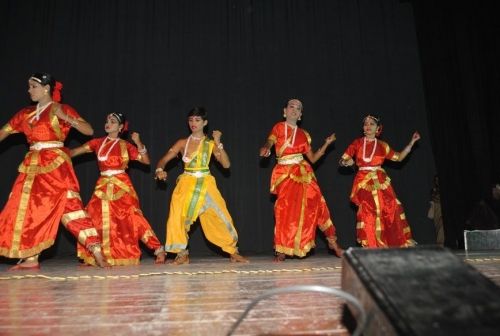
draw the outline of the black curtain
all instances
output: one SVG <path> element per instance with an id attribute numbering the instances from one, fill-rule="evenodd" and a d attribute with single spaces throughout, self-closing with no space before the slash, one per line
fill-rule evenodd
<path id="1" fill-rule="evenodd" d="M 97 136 L 102 136 L 105 115 L 113 111 L 125 113 L 131 122 L 131 128 L 139 132 L 152 157 L 153 168 L 131 165 L 130 174 L 140 199 L 143 210 L 160 239 L 164 241 L 170 197 L 182 162 L 174 162 L 170 167 L 167 184 L 158 184 L 152 179 L 155 163 L 177 139 L 188 135 L 186 114 L 193 106 L 202 105 L 208 109 L 210 130 L 219 129 L 224 133 L 222 139 L 232 161 L 231 169 L 227 172 L 214 164 L 212 168 L 240 236 L 240 248 L 243 253 L 271 253 L 273 241 L 273 200 L 269 193 L 269 180 L 274 159 L 260 160 L 258 151 L 274 123 L 282 120 L 282 107 L 291 96 L 301 99 L 305 107 L 302 126 L 312 134 L 314 148 L 318 148 L 330 132 L 336 132 L 338 140 L 316 166 L 316 174 L 338 230 L 340 243 L 345 247 L 355 245 L 355 212 L 348 200 L 354 171 L 339 169 L 337 163 L 343 151 L 352 140 L 361 135 L 362 117 L 368 113 L 380 115 L 385 123 L 383 138 L 399 151 L 409 142 L 413 130 L 421 131 L 422 139 L 404 163 L 388 165 L 387 169 L 417 240 L 422 243 L 433 243 L 434 237 L 433 224 L 426 216 L 432 179 L 435 171 L 430 143 L 412 5 L 395 0 L 276 0 L 171 0 L 73 0 L 13 0 L 0 2 L 0 36 L 2 73 L 0 102 L 3 124 L 20 108 L 27 104 L 27 79 L 32 72 L 43 71 L 51 73 L 64 83 L 63 99 L 93 125 Z M 15 134 L 0 144 L 2 179 L 0 201 L 4 204 L 16 175 L 16 169 L 26 150 L 25 138 Z M 94 156 L 89 155 L 74 161 L 84 203 L 89 200 L 98 174 Z M 195 228 L 191 238 L 191 253 L 203 254 L 219 251 L 206 242 L 199 228 Z M 72 253 L 75 241 L 64 232 L 53 253 Z M 68 147 L 74 147 L 89 139 L 74 132 L 68 138 Z M 318 248 L 325 248 L 326 244 L 319 233 Z"/>
<path id="2" fill-rule="evenodd" d="M 430 132 L 437 170 L 440 178 L 443 213 L 445 224 L 446 246 L 463 248 L 463 231 L 467 220 L 475 204 L 491 195 L 492 184 L 500 182 L 500 151 L 498 145 L 500 117 L 500 38 L 500 25 L 498 19 L 498 5 L 494 2 L 467 2 L 421 0 L 413 2 L 425 89 Z"/>

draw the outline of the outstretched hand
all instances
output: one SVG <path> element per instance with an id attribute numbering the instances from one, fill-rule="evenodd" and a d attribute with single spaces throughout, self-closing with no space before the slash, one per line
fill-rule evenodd
<path id="1" fill-rule="evenodd" d="M 412 140 L 411 138 L 412 145 L 413 144 L 421 138 L 420 134 L 419 134 L 416 130 L 412 136 Z"/>
<path id="2" fill-rule="evenodd" d="M 335 133 L 333 133 L 325 139 L 325 143 L 328 145 L 329 145 L 336 140 L 336 136 Z"/>

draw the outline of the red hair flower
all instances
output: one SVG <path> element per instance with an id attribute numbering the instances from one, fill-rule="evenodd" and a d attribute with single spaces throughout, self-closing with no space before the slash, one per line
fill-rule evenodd
<path id="1" fill-rule="evenodd" d="M 56 102 L 60 102 L 61 100 L 61 89 L 63 88 L 63 84 L 60 82 L 58 81 L 57 80 L 53 89 L 52 96 L 52 100 Z"/>

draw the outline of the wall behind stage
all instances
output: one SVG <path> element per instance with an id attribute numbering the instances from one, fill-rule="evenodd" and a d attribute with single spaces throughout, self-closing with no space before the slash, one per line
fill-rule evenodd
<path id="1" fill-rule="evenodd" d="M 21 107 L 28 104 L 27 79 L 32 72 L 43 71 L 51 73 L 64 84 L 63 100 L 78 110 L 94 127 L 96 136 L 102 136 L 105 115 L 113 111 L 125 112 L 131 122 L 131 129 L 139 132 L 152 158 L 152 168 L 132 164 L 130 172 L 145 214 L 160 239 L 164 241 L 168 206 L 176 177 L 181 171 L 181 161 L 170 165 L 168 184 L 157 184 L 153 178 L 155 163 L 177 139 L 188 135 L 186 114 L 193 106 L 202 105 L 209 111 L 209 128 L 222 130 L 224 143 L 233 164 L 227 173 L 214 163 L 212 169 L 239 232 L 242 253 L 272 253 L 273 237 L 273 200 L 269 193 L 269 181 L 274 159 L 259 159 L 258 152 L 273 124 L 282 120 L 282 108 L 289 97 L 298 97 L 305 103 L 302 126 L 312 134 L 314 148 L 318 148 L 332 131 L 339 138 L 316 167 L 316 174 L 338 230 L 339 240 L 344 247 L 355 246 L 355 212 L 349 200 L 354 171 L 338 168 L 338 160 L 349 143 L 361 134 L 362 117 L 368 113 L 381 115 L 384 123 L 383 139 L 399 151 L 407 144 L 413 131 L 418 130 L 423 138 L 405 162 L 386 166 L 418 242 L 431 244 L 434 240 L 433 224 L 426 217 L 432 178 L 435 171 L 429 139 L 412 6 L 395 0 L 361 0 L 287 1 L 249 0 L 117 1 L 12 0 L 0 2 L 0 34 L 2 74 L 0 84 L 1 124 L 5 123 Z M 5 205 L 19 163 L 28 148 L 22 135 L 13 135 L 0 144 L 2 170 L 0 202 Z M 98 173 L 94 156 L 88 155 L 74 161 L 84 202 L 89 201 Z M 196 255 L 218 252 L 206 242 L 198 225 L 191 237 L 191 252 Z M 74 253 L 74 239 L 62 229 L 57 243 L 48 255 Z M 67 144 L 73 148 L 89 139 L 72 131 Z M 322 235 L 318 233 L 318 248 L 324 249 L 326 245 Z"/>

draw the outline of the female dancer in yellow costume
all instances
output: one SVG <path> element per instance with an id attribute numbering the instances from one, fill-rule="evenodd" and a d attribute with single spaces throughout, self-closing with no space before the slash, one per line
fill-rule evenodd
<path id="1" fill-rule="evenodd" d="M 167 179 L 167 173 L 164 169 L 165 165 L 181 153 L 184 164 L 184 173 L 179 176 L 171 200 L 169 216 L 167 222 L 166 252 L 177 253 L 173 265 L 189 264 L 188 239 L 188 233 L 192 224 L 199 218 L 204 233 L 207 239 L 229 254 L 231 262 L 248 262 L 248 260 L 240 255 L 237 248 L 238 235 L 234 227 L 232 219 L 227 209 L 225 202 L 216 186 L 215 178 L 210 174 L 209 165 L 212 154 L 226 170 L 230 165 L 230 160 L 220 141 L 222 133 L 216 129 L 212 134 L 213 140 L 208 139 L 205 135 L 204 128 L 208 123 L 206 110 L 201 107 L 195 107 L 188 113 L 188 119 L 191 135 L 187 138 L 178 140 L 157 163 L 156 178 L 163 181 Z"/>

